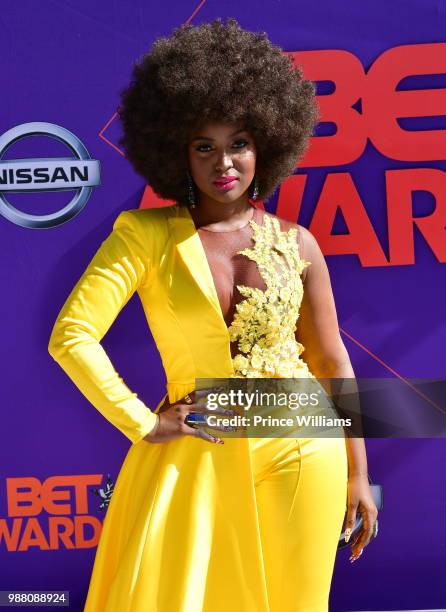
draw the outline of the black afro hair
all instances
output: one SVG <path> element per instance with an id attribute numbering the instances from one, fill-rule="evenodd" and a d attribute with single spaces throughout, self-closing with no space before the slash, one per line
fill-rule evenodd
<path id="1" fill-rule="evenodd" d="M 257 151 L 256 172 L 259 188 L 259 199 L 264 200 L 271 195 L 284 179 L 293 173 L 296 164 L 305 152 L 319 115 L 315 99 L 315 87 L 312 81 L 304 79 L 300 67 L 294 67 L 291 58 L 269 40 L 265 32 L 253 32 L 242 29 L 234 18 L 228 18 L 225 24 L 219 19 L 196 26 L 188 24 L 175 28 L 170 36 L 157 38 L 151 49 L 134 66 L 130 84 L 120 92 L 121 99 L 118 114 L 122 122 L 123 135 L 119 142 L 136 172 L 142 175 L 160 197 L 187 204 L 188 185 L 186 175 L 188 168 L 188 144 L 191 132 L 209 121 L 237 123 L 241 120 L 254 139 Z"/>

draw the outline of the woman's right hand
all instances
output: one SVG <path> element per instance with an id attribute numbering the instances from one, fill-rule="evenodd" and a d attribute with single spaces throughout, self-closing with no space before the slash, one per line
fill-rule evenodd
<path id="1" fill-rule="evenodd" d="M 158 422 L 154 429 L 142 439 L 152 443 L 159 443 L 168 441 L 185 435 L 189 435 L 206 440 L 212 443 L 224 444 L 223 440 L 212 435 L 205 431 L 198 424 L 195 428 L 184 422 L 186 417 L 190 412 L 199 413 L 207 415 L 216 414 L 228 417 L 238 414 L 235 410 L 222 408 L 220 407 L 213 409 L 208 408 L 203 402 L 209 392 L 215 393 L 220 388 L 210 387 L 193 391 L 172 404 L 170 404 L 167 398 L 157 413 L 159 417 Z M 216 426 L 211 429 L 216 429 L 226 431 L 235 429 L 222 426 Z M 211 428 L 209 425 L 205 427 Z"/>

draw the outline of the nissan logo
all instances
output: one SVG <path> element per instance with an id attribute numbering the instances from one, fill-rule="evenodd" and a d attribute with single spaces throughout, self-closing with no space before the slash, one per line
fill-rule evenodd
<path id="1" fill-rule="evenodd" d="M 0 137 L 0 214 L 14 224 L 28 228 L 48 228 L 60 225 L 71 219 L 83 209 L 91 194 L 93 187 L 100 185 L 100 162 L 92 159 L 82 142 L 70 131 L 56 124 L 41 122 L 29 122 L 10 129 Z M 74 196 L 69 203 L 55 213 L 39 215 L 26 213 L 14 207 L 7 199 L 6 194 L 13 192 L 60 191 L 75 190 Z M 34 135 L 43 135 L 57 140 L 67 146 L 75 157 L 49 158 L 15 159 L 4 160 L 3 158 L 8 149 L 17 141 Z"/>

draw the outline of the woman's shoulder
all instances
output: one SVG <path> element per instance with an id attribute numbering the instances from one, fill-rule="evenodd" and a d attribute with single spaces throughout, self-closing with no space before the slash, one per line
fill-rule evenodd
<path id="1" fill-rule="evenodd" d="M 262 211 L 265 216 L 276 219 L 279 223 L 282 231 L 286 231 L 289 229 L 296 229 L 299 231 L 303 226 L 289 220 L 284 219 L 281 217 L 275 214 L 265 210 L 263 211 Z"/>
<path id="2" fill-rule="evenodd" d="M 168 218 L 176 214 L 178 207 L 177 203 L 176 205 L 154 208 L 142 208 L 125 210 L 121 211 L 115 220 L 114 225 L 114 229 L 125 226 L 129 227 L 135 231 L 142 231 L 146 236 L 148 231 L 160 232 L 166 227 Z"/>
<path id="3" fill-rule="evenodd" d="M 265 216 L 276 219 L 279 223 L 281 231 L 286 232 L 291 229 L 295 229 L 301 258 L 304 259 L 304 253 L 311 253 L 314 248 L 315 243 L 317 244 L 315 237 L 307 228 L 297 223 L 283 218 L 267 211 L 264 211 Z"/>

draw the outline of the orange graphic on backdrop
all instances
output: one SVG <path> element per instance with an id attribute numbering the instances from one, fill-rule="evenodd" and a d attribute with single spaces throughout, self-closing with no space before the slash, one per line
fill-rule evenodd
<path id="1" fill-rule="evenodd" d="M 103 474 L 81 474 L 83 475 L 53 476 L 41 481 L 35 477 L 6 478 L 7 518 L 0 518 L 0 546 L 3 544 L 9 552 L 16 551 L 26 551 L 33 547 L 44 550 L 91 548 L 97 546 L 102 528 L 102 523 L 98 518 L 89 514 L 88 486 L 102 484 Z"/>

